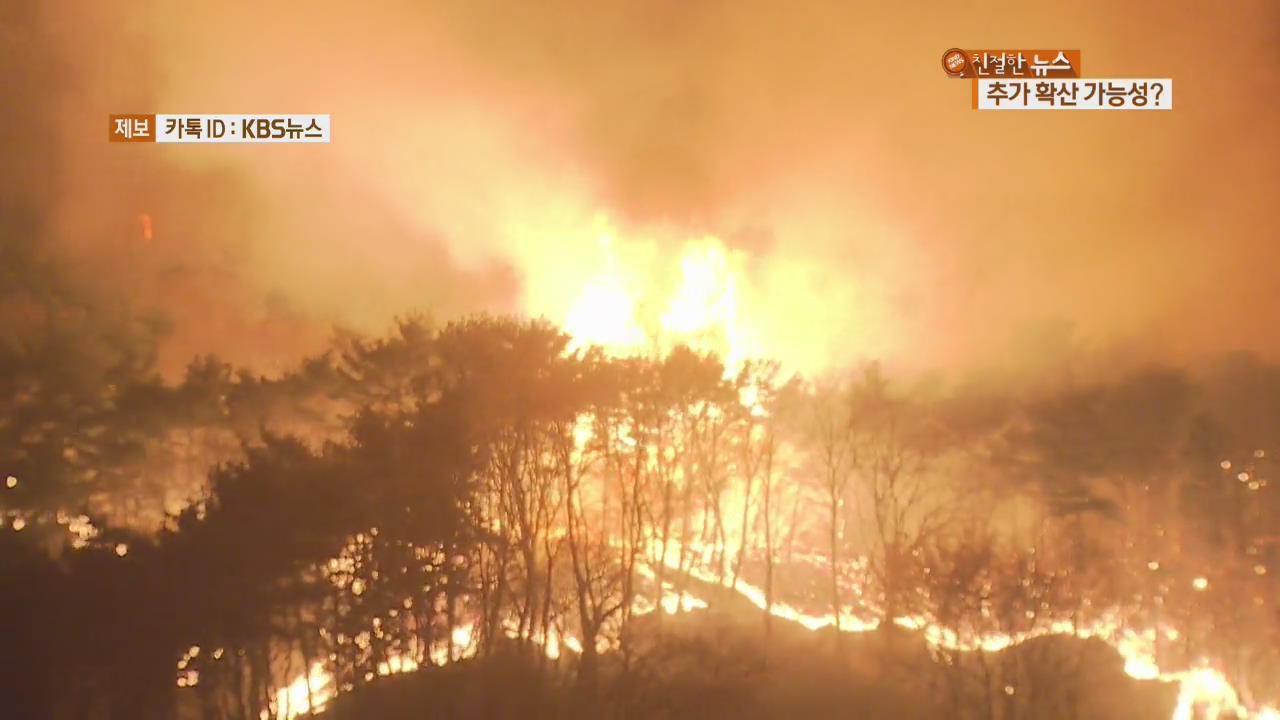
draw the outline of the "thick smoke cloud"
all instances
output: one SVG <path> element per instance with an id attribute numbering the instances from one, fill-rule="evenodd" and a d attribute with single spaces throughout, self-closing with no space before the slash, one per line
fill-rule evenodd
<path id="1" fill-rule="evenodd" d="M 7 235 L 27 233 L 99 297 L 171 316 L 173 330 L 161 352 L 167 370 L 208 349 L 264 365 L 319 346 L 332 324 L 378 330 L 395 314 L 423 308 L 443 317 L 472 310 L 558 312 L 538 304 L 574 282 L 597 215 L 672 247 L 679 239 L 715 234 L 753 258 L 750 282 L 807 290 L 784 300 L 804 334 L 824 333 L 821 353 L 832 364 L 874 354 L 917 366 L 1040 360 L 1086 346 L 1128 359 L 1190 359 L 1239 346 L 1271 354 L 1280 255 L 1273 250 L 1280 139 L 1269 99 L 1280 92 L 1280 11 L 1272 2 L 1242 2 L 1218 9 L 1181 1 L 1150 11 L 1093 1 L 1043 8 L 1008 2 L 942 9 L 893 3 L 367 3 L 36 3 L 23 0 L 5 9 L 6 163 L 1 175 Z M 968 86 L 941 76 L 940 51 L 955 46 L 1080 47 L 1089 76 L 1174 77 L 1178 109 L 1168 113 L 976 113 L 968 108 Z M 108 112 L 329 112 L 335 119 L 330 146 L 110 146 L 102 138 Z M 139 214 L 150 216 L 155 237 L 143 240 Z"/>

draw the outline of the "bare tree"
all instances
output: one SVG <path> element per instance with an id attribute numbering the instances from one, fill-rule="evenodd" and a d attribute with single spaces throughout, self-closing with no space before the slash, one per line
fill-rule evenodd
<path id="1" fill-rule="evenodd" d="M 842 549 L 846 542 L 846 515 L 851 483 L 855 473 L 857 432 L 849 388 L 842 383 L 828 382 L 814 388 L 811 400 L 809 428 L 817 473 L 827 515 L 827 544 L 830 566 L 829 579 L 830 599 L 836 630 L 840 631 L 844 605 L 840 586 L 842 581 Z"/>

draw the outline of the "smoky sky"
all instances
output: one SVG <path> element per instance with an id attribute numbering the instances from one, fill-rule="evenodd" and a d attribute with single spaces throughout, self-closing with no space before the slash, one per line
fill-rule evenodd
<path id="1" fill-rule="evenodd" d="M 1275 198 L 1280 197 L 1280 6 L 1273 2 L 1122 4 L 767 2 L 278 2 L 19 2 L 4 8 L 4 232 L 25 234 L 100 297 L 171 316 L 162 358 L 169 365 L 210 350 L 244 362 L 268 364 L 317 348 L 333 325 L 378 331 L 396 315 L 423 310 L 444 318 L 477 310 L 537 312 L 532 285 L 569 282 L 581 227 L 603 212 L 620 228 L 671 243 L 712 233 L 753 258 L 752 273 L 787 264 L 802 268 L 809 293 L 792 307 L 807 333 L 824 332 L 831 362 L 875 354 L 942 366 L 1087 347 L 1175 362 L 1241 347 L 1272 355 L 1278 347 L 1271 325 L 1280 307 Z M 969 85 L 943 77 L 938 58 L 950 47 L 1079 47 L 1087 77 L 1173 77 L 1176 109 L 1170 112 L 980 113 L 969 109 Z M 102 128 L 112 112 L 331 113 L 334 141 L 323 146 L 108 145 Z M 142 213 L 154 223 L 151 241 L 141 235 Z"/>

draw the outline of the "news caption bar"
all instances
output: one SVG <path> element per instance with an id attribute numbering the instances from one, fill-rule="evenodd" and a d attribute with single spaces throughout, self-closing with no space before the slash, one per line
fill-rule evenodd
<path id="1" fill-rule="evenodd" d="M 1060 79 L 1039 81 L 986 79 L 977 80 L 976 108 L 980 110 L 1171 110 L 1173 106 L 1172 78 L 1157 79 Z"/>
<path id="2" fill-rule="evenodd" d="M 190 115 L 160 114 L 111 114 L 109 118 L 109 142 L 199 143 L 329 143 L 331 135 L 331 121 L 329 114 L 295 115 L 244 115 L 222 114 Z"/>
<path id="3" fill-rule="evenodd" d="M 1019 50 L 1015 49 L 971 50 L 952 48 L 943 53 L 942 68 L 949 77 L 971 79 L 973 88 L 972 107 L 978 110 L 1172 110 L 1174 105 L 1172 78 L 1083 78 L 1081 50 Z"/>

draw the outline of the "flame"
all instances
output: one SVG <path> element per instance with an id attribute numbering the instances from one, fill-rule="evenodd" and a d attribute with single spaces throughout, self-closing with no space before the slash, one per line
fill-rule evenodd
<path id="1" fill-rule="evenodd" d="M 336 683 L 323 662 L 315 662 L 307 673 L 300 675 L 275 692 L 272 714 L 265 716 L 263 720 L 288 720 L 323 711 L 337 694 Z M 421 667 L 413 651 L 405 652 L 393 652 L 376 665 L 376 676 L 380 677 L 416 671 Z M 455 658 L 465 658 L 473 656 L 476 649 L 473 643 L 474 624 L 466 623 L 453 629 L 450 640 Z M 428 654 L 432 664 L 443 665 L 449 662 L 448 649 L 443 645 L 436 644 Z M 179 687 L 190 687 L 195 685 L 194 679 L 189 679 L 185 682 L 180 678 Z M 178 666 L 180 670 L 185 669 L 185 656 Z M 370 681 L 375 676 L 371 674 L 365 677 Z"/>
<path id="2" fill-rule="evenodd" d="M 938 626 L 919 616 L 896 618 L 895 624 L 920 632 L 926 641 L 935 647 L 970 652 L 998 652 L 1031 639 L 1049 635 L 1072 635 L 1082 638 L 1096 638 L 1107 642 L 1124 661 L 1124 671 L 1133 679 L 1177 683 L 1179 692 L 1171 720 L 1193 720 L 1197 718 L 1243 718 L 1251 720 L 1280 720 L 1280 709 L 1272 706 L 1249 707 L 1223 672 L 1204 662 L 1186 670 L 1165 671 L 1157 664 L 1155 650 L 1156 630 L 1137 631 L 1127 627 L 1112 615 L 1104 613 L 1100 618 L 1083 625 L 1060 620 L 1033 631 L 1016 634 L 991 633 L 969 638 L 958 637 L 951 629 Z M 795 622 L 811 630 L 837 625 L 835 613 L 814 615 L 777 600 L 769 607 L 764 591 L 741 578 L 721 578 L 705 564 L 694 563 L 688 570 L 695 577 L 703 582 L 728 585 L 761 610 L 767 609 L 775 617 Z M 875 630 L 880 624 L 878 619 L 861 616 L 842 608 L 839 627 L 842 631 L 857 633 Z M 712 549 L 698 545 L 690 549 L 705 559 Z M 1172 640 L 1178 637 L 1177 630 L 1165 628 L 1160 631 Z M 678 559 L 667 559 L 667 566 L 679 571 Z"/>
<path id="3" fill-rule="evenodd" d="M 731 368 L 759 350 L 751 331 L 743 324 L 739 301 L 740 273 L 746 259 L 740 253 L 729 250 L 719 239 L 709 236 L 685 243 L 677 258 L 674 284 L 663 282 L 657 273 L 644 274 L 641 257 L 625 262 L 614 230 L 605 220 L 598 221 L 596 244 L 598 264 L 596 273 L 585 280 L 577 297 L 562 318 L 562 325 L 574 341 L 574 347 L 597 345 L 616 355 L 640 353 L 651 350 L 665 351 L 680 343 L 701 351 L 718 353 Z"/>
<path id="4" fill-rule="evenodd" d="M 1270 706 L 1248 707 L 1224 673 L 1204 662 L 1183 671 L 1164 671 L 1155 660 L 1156 629 L 1140 631 L 1127 627 L 1114 613 L 1104 613 L 1084 625 L 1060 620 L 1027 632 L 1014 634 L 992 633 L 960 638 L 952 629 L 938 626 L 922 616 L 896 617 L 895 624 L 918 632 L 932 646 L 968 652 L 999 652 L 1028 640 L 1049 635 L 1071 635 L 1081 638 L 1098 638 L 1108 643 L 1124 661 L 1124 673 L 1137 680 L 1177 683 L 1178 694 L 1171 720 L 1236 717 L 1254 720 L 1280 720 L 1280 709 Z M 731 588 L 761 610 L 814 631 L 836 625 L 835 613 L 813 614 L 781 601 L 767 602 L 765 591 L 739 576 L 717 574 L 712 568 L 713 546 L 694 542 L 682 553 L 678 541 L 668 540 L 667 553 L 657 552 L 658 539 L 650 538 L 650 552 L 671 570 L 685 571 L 702 582 Z M 333 680 L 322 663 L 318 663 L 275 693 L 274 720 L 288 720 L 323 710 L 336 694 Z M 638 596 L 632 608 L 637 615 L 652 612 L 659 607 L 669 614 L 710 607 L 707 602 L 687 590 L 677 591 L 665 580 L 659 605 Z M 581 654 L 581 640 L 553 629 L 532 638 L 552 660 L 560 657 L 564 648 Z M 878 618 L 841 608 L 839 628 L 844 632 L 859 633 L 875 630 L 881 624 Z M 450 638 L 455 659 L 474 656 L 474 625 L 469 623 L 455 627 Z M 418 670 L 420 665 L 411 654 L 393 654 L 376 667 L 379 676 Z M 199 647 L 193 647 L 177 666 L 186 673 L 177 683 L 184 688 L 196 685 L 196 672 L 186 669 L 186 660 L 199 654 Z M 446 647 L 437 645 L 427 654 L 433 664 L 442 665 L 449 661 Z M 657 581 L 653 568 L 643 563 L 637 566 L 638 573 L 650 581 Z M 504 623 L 508 637 L 520 637 L 519 625 L 513 618 Z M 1180 637 L 1176 630 L 1165 627 L 1158 632 L 1171 640 Z M 609 639 L 601 638 L 597 644 L 601 651 L 608 649 Z M 694 561 L 682 567 L 681 557 L 691 557 Z"/>
<path id="5" fill-rule="evenodd" d="M 154 237 L 152 216 L 146 212 L 140 212 L 137 216 L 140 230 L 141 238 L 144 242 L 151 242 Z"/>
<path id="6" fill-rule="evenodd" d="M 308 673 L 300 676 L 288 685 L 277 690 L 275 698 L 276 720 L 286 720 L 322 710 L 333 698 L 335 694 L 333 679 L 322 663 L 318 662 L 312 665 Z"/>
<path id="7" fill-rule="evenodd" d="M 888 334 L 871 319 L 881 313 L 877 305 L 864 298 L 859 302 L 847 285 L 832 288 L 827 270 L 816 263 L 778 255 L 764 255 L 733 247 L 714 235 L 695 235 L 678 240 L 631 237 L 624 240 L 608 220 L 600 217 L 593 222 L 591 241 L 577 246 L 561 266 L 552 268 L 543 263 L 530 263 L 525 307 L 530 313 L 550 316 L 573 338 L 573 348 L 597 344 L 613 355 L 664 353 L 682 344 L 701 352 L 716 352 L 731 372 L 751 357 L 769 357 L 793 372 L 816 373 L 831 367 L 837 360 L 851 360 L 850 351 L 885 352 Z M 860 342 L 835 344 L 832 327 L 859 332 Z"/>
<path id="8" fill-rule="evenodd" d="M 669 302 L 661 320 L 662 333 L 700 350 L 717 352 L 729 368 L 737 367 L 758 350 L 739 318 L 737 266 L 739 258 L 729 252 L 718 239 L 709 236 L 700 240 L 686 244 L 680 256 L 681 282 Z"/>

